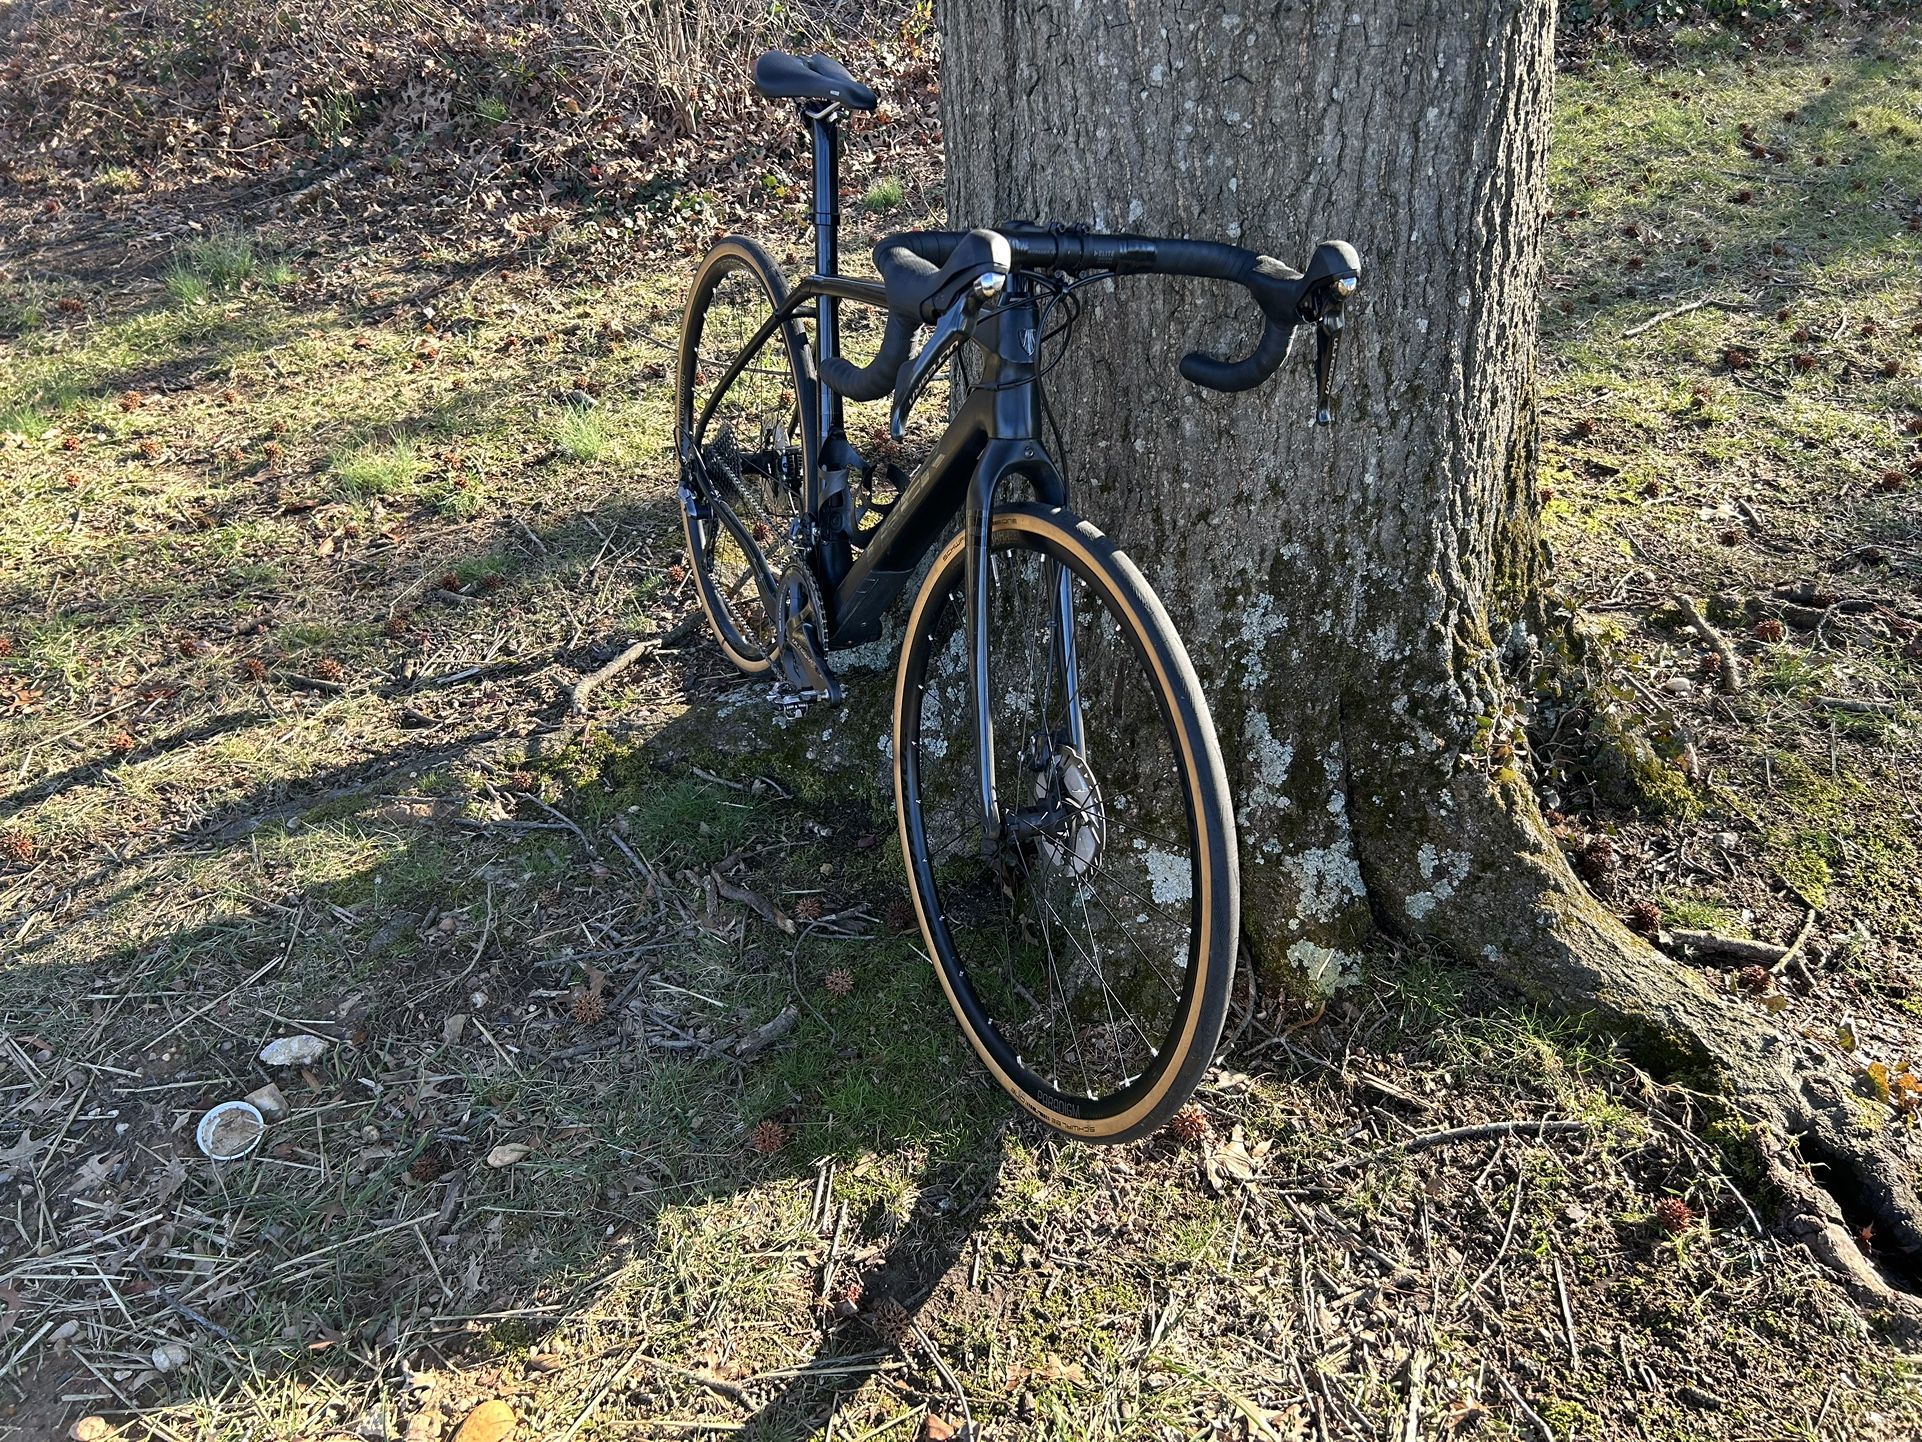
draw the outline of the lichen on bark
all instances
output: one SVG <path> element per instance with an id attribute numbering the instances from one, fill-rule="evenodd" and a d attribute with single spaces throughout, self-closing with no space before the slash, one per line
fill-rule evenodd
<path id="1" fill-rule="evenodd" d="M 1504 642 L 1540 636 L 1547 621 L 1537 511 L 1533 362 L 1553 53 L 1551 0 L 1503 0 L 1483 6 L 1311 0 L 1279 21 L 1155 0 L 1131 6 L 1124 25 L 1105 6 L 1038 0 L 1015 15 L 984 0 L 952 0 L 940 9 L 951 220 L 969 226 L 1017 217 L 1233 240 L 1300 262 L 1318 237 L 1347 237 L 1363 255 L 1364 288 L 1348 319 L 1339 423 L 1312 428 L 1302 354 L 1263 389 L 1229 398 L 1195 391 L 1173 375 L 1184 350 L 1246 351 L 1255 331 L 1245 298 L 1222 287 L 1156 281 L 1091 292 L 1073 347 L 1048 378 L 1065 431 L 1076 506 L 1127 544 L 1175 615 L 1207 689 L 1239 807 L 1245 936 L 1260 965 L 1330 983 L 1373 927 L 1436 942 L 1548 1006 L 1594 1016 L 1646 1059 L 1711 1082 L 1728 1113 L 1760 1127 L 1788 1219 L 1862 1296 L 1898 1305 L 1850 1245 L 1837 1207 L 1793 1160 L 1796 1137 L 1869 1193 L 1900 1234 L 1922 1240 L 1922 1212 L 1902 1167 L 1862 1129 L 1844 1086 L 1819 1057 L 1636 939 L 1581 888 L 1521 775 L 1516 703 L 1499 661 Z"/>

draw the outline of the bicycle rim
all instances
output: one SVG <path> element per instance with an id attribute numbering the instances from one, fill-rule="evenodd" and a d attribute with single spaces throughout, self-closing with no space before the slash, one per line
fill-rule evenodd
<path id="1" fill-rule="evenodd" d="M 988 1070 L 1025 1108 L 1059 1131 L 1087 1140 L 1124 1141 L 1156 1128 L 1191 1093 L 1213 1056 L 1231 987 L 1237 899 L 1232 817 L 1211 723 L 1183 648 L 1144 579 L 1096 530 L 1062 512 L 1023 505 L 997 514 L 989 572 L 988 672 L 998 810 L 1025 834 L 984 849 L 958 539 L 943 550 L 917 600 L 902 653 L 895 709 L 895 770 L 904 854 L 922 931 L 958 1019 Z M 1064 588 L 1072 625 L 1058 627 Z M 1074 674 L 1080 722 L 1066 682 Z"/>
<path id="2" fill-rule="evenodd" d="M 774 651 L 775 581 L 787 531 L 804 508 L 808 429 L 804 401 L 812 382 L 800 329 L 791 322 L 759 335 L 786 297 L 785 285 L 757 246 L 734 239 L 711 251 L 690 292 L 678 359 L 676 425 L 683 480 L 683 513 L 689 560 L 704 610 L 721 647 L 738 668 L 750 673 L 764 672 Z"/>

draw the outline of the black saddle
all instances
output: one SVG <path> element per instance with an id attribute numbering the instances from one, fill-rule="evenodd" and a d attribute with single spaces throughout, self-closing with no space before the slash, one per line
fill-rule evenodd
<path id="1" fill-rule="evenodd" d="M 873 90 L 857 81 L 836 61 L 818 53 L 805 58 L 774 51 L 761 55 L 755 63 L 753 77 L 755 87 L 765 98 L 836 101 L 851 110 L 872 112 L 877 106 L 877 98 Z"/>

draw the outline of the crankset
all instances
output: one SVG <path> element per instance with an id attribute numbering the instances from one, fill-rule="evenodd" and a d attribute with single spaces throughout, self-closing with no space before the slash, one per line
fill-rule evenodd
<path id="1" fill-rule="evenodd" d="M 779 643 L 776 657 L 781 677 L 776 703 L 791 708 L 820 700 L 839 704 L 845 693 L 828 662 L 824 634 L 825 603 L 809 559 L 804 550 L 792 558 L 781 577 L 777 591 L 778 612 L 776 620 Z"/>

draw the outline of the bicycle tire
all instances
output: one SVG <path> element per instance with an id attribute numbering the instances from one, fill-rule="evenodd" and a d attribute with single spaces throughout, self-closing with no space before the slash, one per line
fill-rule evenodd
<path id="1" fill-rule="evenodd" d="M 1116 634 L 1102 641 L 1092 608 L 1084 626 L 1106 662 L 1088 671 L 1121 697 L 1116 661 L 1131 657 L 1151 697 L 1169 756 L 1167 785 L 1176 789 L 1189 843 L 1187 961 L 1158 1049 L 1138 1022 L 1137 1039 L 1115 1039 L 1114 1090 L 1080 1096 L 1062 1085 L 1063 1066 L 1083 1068 L 1098 1045 L 1071 1031 L 1065 1064 L 1053 1015 L 1046 1024 L 1055 1076 L 1042 1076 L 1041 1038 L 1032 1019 L 997 1019 L 995 1009 L 1070 1013 L 1089 997 L 1109 1007 L 1108 1020 L 1089 1029 L 1115 1031 L 1112 987 L 1100 946 L 1061 959 L 1083 973 L 1091 960 L 1106 998 L 1096 998 L 1085 978 L 1062 977 L 1046 917 L 1067 921 L 1044 893 L 1050 886 L 1097 891 L 1094 856 L 1115 857 L 1118 895 L 1140 896 L 1119 880 L 1123 868 L 1140 863 L 1156 901 L 1163 896 L 1144 828 L 1123 845 L 1130 828 L 1177 813 L 1172 799 L 1149 811 L 1163 784 L 1152 758 L 1154 726 L 1143 723 L 1126 741 L 1082 735 L 1082 754 L 1060 742 L 1049 698 L 1029 714 L 1033 745 L 995 718 L 997 774 L 1018 743 L 1027 775 L 1079 766 L 1084 771 L 1078 820 L 1019 864 L 1019 883 L 1006 895 L 1012 910 L 1022 890 L 1037 898 L 1046 970 L 1021 971 L 1039 961 L 1030 926 L 1002 932 L 1002 956 L 994 956 L 994 935 L 975 920 L 991 891 L 969 876 L 965 842 L 953 851 L 929 837 L 951 790 L 956 815 L 966 812 L 965 780 L 947 788 L 930 778 L 930 763 L 945 765 L 949 746 L 974 754 L 972 701 L 956 720 L 948 708 L 957 630 L 954 612 L 962 603 L 963 540 L 957 536 L 937 555 L 915 600 L 901 648 L 895 700 L 893 748 L 897 809 L 910 892 L 928 951 L 961 1028 L 993 1077 L 1022 1107 L 1054 1130 L 1083 1141 L 1124 1142 L 1152 1132 L 1188 1099 L 1212 1060 L 1229 1004 L 1238 931 L 1238 878 L 1233 814 L 1222 760 L 1205 699 L 1182 643 L 1159 600 L 1134 564 L 1096 528 L 1061 509 L 1021 503 L 996 511 L 984 584 L 1012 587 L 1018 552 L 1042 557 L 1041 588 L 1056 586 L 1063 566 L 1111 620 Z M 1141 960 L 1111 945 L 1108 962 L 1159 972 L 1151 951 L 1170 931 L 1161 916 L 1119 917 L 1106 898 L 1097 901 Z M 1134 775 L 1133 790 L 1098 791 L 1096 750 L 1113 757 L 1110 778 Z M 997 670 L 995 628 L 989 625 L 989 674 L 998 689 L 1008 672 L 1006 658 Z M 1080 654 L 1085 606 L 1075 604 L 1071 633 Z M 1174 896 L 1182 884 L 1178 865 L 1158 872 Z M 1127 1076 L 1144 1046 L 1153 1054 L 1138 1074 Z M 1083 896 L 1080 910 L 1095 938 L 1095 916 Z M 1051 658 L 1059 654 L 1052 624 L 1045 639 Z M 997 862 L 1005 889 L 1015 867 Z M 944 909 L 944 885 L 962 919 Z M 1138 1055 L 1123 1057 L 1122 1040 Z"/>
<path id="2" fill-rule="evenodd" d="M 778 527 L 800 513 L 818 446 L 814 413 L 815 384 L 812 357 L 797 321 L 776 325 L 755 353 L 778 352 L 768 365 L 752 364 L 735 376 L 702 426 L 700 414 L 709 397 L 703 386 L 720 388 L 712 370 L 725 370 L 761 326 L 788 302 L 787 285 L 764 250 L 752 240 L 734 235 L 714 244 L 704 257 L 689 290 L 677 351 L 675 415 L 676 447 L 683 478 L 682 520 L 690 570 L 696 581 L 697 596 L 719 646 L 735 667 L 750 676 L 768 672 L 774 648 L 775 591 L 781 569 L 768 555 Z M 777 487 L 756 485 L 766 495 L 742 495 L 751 461 L 736 466 L 737 476 L 723 476 L 717 449 L 739 415 L 765 413 L 773 405 L 787 431 L 782 449 L 795 452 L 783 464 L 794 480 L 791 509 L 768 504 Z M 725 315 L 731 335 L 704 351 L 719 316 Z M 775 400 L 758 393 L 772 377 Z M 767 461 L 759 450 L 744 453 Z"/>

